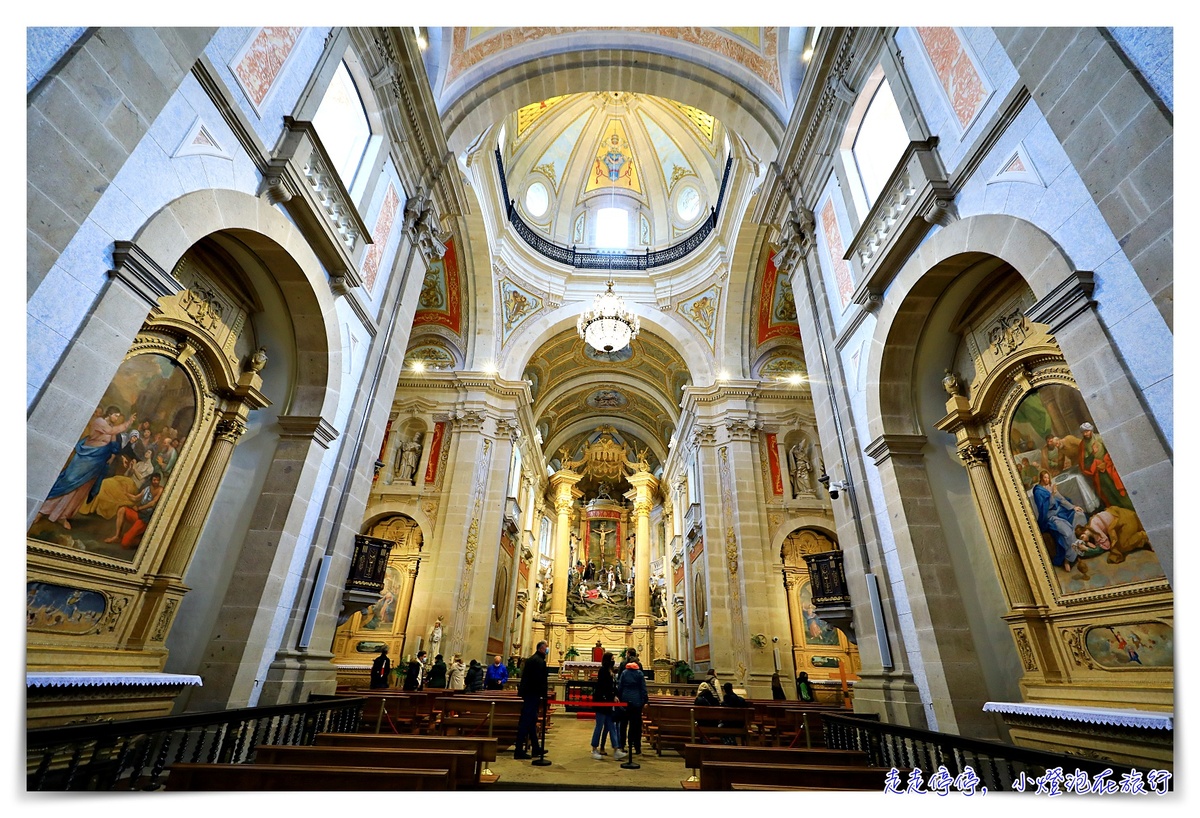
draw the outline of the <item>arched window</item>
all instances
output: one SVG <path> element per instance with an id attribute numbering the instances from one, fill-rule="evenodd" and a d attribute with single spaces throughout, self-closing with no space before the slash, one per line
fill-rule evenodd
<path id="1" fill-rule="evenodd" d="M 866 199 L 868 207 L 872 206 L 882 191 L 909 142 L 905 127 L 887 79 L 883 77 L 871 98 L 854 139 L 851 152 Z"/>
<path id="2" fill-rule="evenodd" d="M 347 190 L 354 190 L 356 177 L 363 162 L 371 136 L 371 129 L 365 106 L 344 60 L 338 67 L 312 121 L 327 153 Z"/>

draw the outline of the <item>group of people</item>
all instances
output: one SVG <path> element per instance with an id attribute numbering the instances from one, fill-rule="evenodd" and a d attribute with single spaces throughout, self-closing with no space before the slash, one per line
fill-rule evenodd
<path id="1" fill-rule="evenodd" d="M 626 650 L 625 658 L 618 669 L 613 653 L 607 651 L 603 652 L 592 699 L 596 703 L 595 726 L 591 742 L 593 759 L 602 760 L 607 754 L 605 747 L 606 740 L 611 741 L 614 759 L 621 760 L 632 754 L 641 754 L 642 711 L 648 701 L 648 694 L 643 666 L 633 648 Z"/>
<path id="2" fill-rule="evenodd" d="M 405 667 L 402 689 L 408 691 L 435 689 L 464 690 L 468 692 L 502 689 L 509 676 L 509 670 L 499 655 L 493 656 L 492 663 L 484 667 L 478 660 L 472 659 L 465 665 L 460 655 L 454 654 L 449 663 L 445 663 L 443 654 L 435 654 L 432 664 L 428 663 L 428 652 L 420 649 Z M 369 688 L 380 689 L 391 687 L 392 664 L 387 647 L 383 645 L 371 667 Z"/>

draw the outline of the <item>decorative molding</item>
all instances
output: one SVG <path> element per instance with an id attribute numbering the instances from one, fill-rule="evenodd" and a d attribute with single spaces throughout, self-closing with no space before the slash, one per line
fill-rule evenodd
<path id="1" fill-rule="evenodd" d="M 886 434 L 878 437 L 864 448 L 864 453 L 873 459 L 876 466 L 893 456 L 919 456 L 928 438 L 924 435 L 896 434 Z"/>
<path id="2" fill-rule="evenodd" d="M 989 461 L 989 454 L 987 448 L 983 444 L 973 443 L 969 443 L 958 448 L 958 456 L 966 466 L 979 465 L 986 465 Z"/>
<path id="3" fill-rule="evenodd" d="M 758 425 L 754 420 L 750 420 L 738 418 L 726 418 L 725 425 L 729 440 L 739 440 L 743 441 L 753 439 Z"/>
<path id="4" fill-rule="evenodd" d="M 1013 633 L 1018 651 L 1020 657 L 1025 671 L 1030 672 L 1038 670 L 1033 650 L 1029 642 L 1025 629 L 1021 628 L 1014 628 Z"/>
<path id="5" fill-rule="evenodd" d="M 114 269 L 109 271 L 110 278 L 119 280 L 151 307 L 157 307 L 161 298 L 177 295 L 183 291 L 184 287 L 176 278 L 166 271 L 133 241 L 115 240 L 113 246 Z"/>
<path id="6" fill-rule="evenodd" d="M 210 156 L 233 161 L 231 156 L 220 144 L 199 116 L 198 116 L 173 153 L 172 158 L 184 156 Z"/>
<path id="7" fill-rule="evenodd" d="M 331 442 L 337 438 L 340 432 L 323 418 L 319 416 L 278 416 L 277 421 L 282 431 L 280 437 L 298 437 L 311 439 L 322 447 L 328 449 Z"/>
<path id="8" fill-rule="evenodd" d="M 1092 297 L 1095 285 L 1093 271 L 1074 271 L 1024 312 L 1026 316 L 1031 321 L 1049 326 L 1051 334 L 1055 334 L 1093 306 L 1095 302 Z"/>
<path id="9" fill-rule="evenodd" d="M 982 708 L 984 712 L 1040 717 L 1040 718 L 1121 727 L 1160 730 L 1174 730 L 1173 712 L 1164 712 L 1051 704 L 996 702 L 988 701 Z"/>

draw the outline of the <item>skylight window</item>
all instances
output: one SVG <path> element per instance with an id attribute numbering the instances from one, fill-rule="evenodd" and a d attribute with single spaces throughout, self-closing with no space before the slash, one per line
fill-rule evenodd
<path id="1" fill-rule="evenodd" d="M 629 245 L 629 227 L 628 212 L 620 208 L 611 207 L 600 209 L 597 214 L 596 241 L 597 246 L 606 249 L 627 249 Z"/>

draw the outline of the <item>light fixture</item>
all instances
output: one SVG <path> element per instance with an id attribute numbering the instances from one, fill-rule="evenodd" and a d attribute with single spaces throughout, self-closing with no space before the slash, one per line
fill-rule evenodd
<path id="1" fill-rule="evenodd" d="M 580 337 L 593 348 L 599 352 L 608 353 L 623 349 L 638 335 L 640 328 L 640 320 L 638 316 L 626 308 L 623 298 L 613 291 L 613 281 L 610 275 L 605 292 L 597 295 L 592 307 L 584 311 L 578 319 L 577 328 Z"/>

